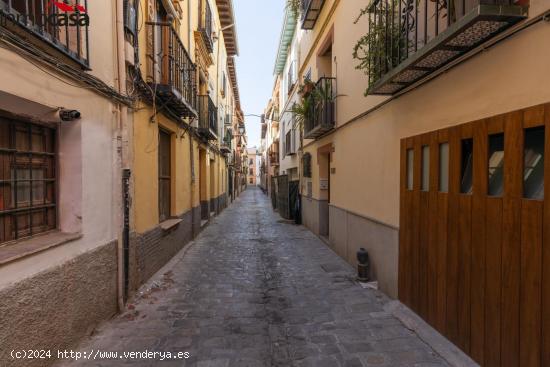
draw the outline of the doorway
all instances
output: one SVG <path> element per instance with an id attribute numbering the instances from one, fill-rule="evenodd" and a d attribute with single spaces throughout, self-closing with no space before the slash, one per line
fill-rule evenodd
<path id="1" fill-rule="evenodd" d="M 318 149 L 319 180 L 319 235 L 328 238 L 330 233 L 329 222 L 330 185 L 331 154 L 332 150 L 332 144 L 328 144 Z"/>

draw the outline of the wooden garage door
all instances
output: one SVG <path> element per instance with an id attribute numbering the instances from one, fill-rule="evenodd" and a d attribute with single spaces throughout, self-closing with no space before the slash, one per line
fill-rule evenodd
<path id="1" fill-rule="evenodd" d="M 401 170 L 399 298 L 439 331 L 483 366 L 550 366 L 550 203 L 543 198 L 550 198 L 549 185 L 544 185 L 544 177 L 550 177 L 550 105 L 542 105 L 404 139 L 401 143 Z"/>

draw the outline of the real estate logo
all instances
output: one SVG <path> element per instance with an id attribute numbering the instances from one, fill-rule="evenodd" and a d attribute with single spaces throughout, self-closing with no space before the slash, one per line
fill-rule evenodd
<path id="1" fill-rule="evenodd" d="M 26 24 L 30 23 L 39 24 L 45 24 L 56 27 L 82 27 L 89 26 L 90 22 L 90 19 L 86 8 L 75 0 L 71 1 L 66 0 L 64 1 L 49 1 L 46 6 L 47 12 L 39 15 L 41 22 L 37 19 L 37 15 L 31 14 L 23 14 L 0 11 L 0 25 L 5 26 L 8 20 L 15 23 L 21 23 Z"/>

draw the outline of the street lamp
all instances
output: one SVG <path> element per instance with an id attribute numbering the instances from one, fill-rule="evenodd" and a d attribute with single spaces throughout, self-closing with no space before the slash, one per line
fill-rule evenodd
<path id="1" fill-rule="evenodd" d="M 239 128 L 238 128 L 240 135 L 244 135 L 245 131 L 245 126 L 243 125 L 239 125 Z"/>

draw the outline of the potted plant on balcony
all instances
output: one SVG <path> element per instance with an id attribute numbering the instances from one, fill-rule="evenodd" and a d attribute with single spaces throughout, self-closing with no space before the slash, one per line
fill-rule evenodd
<path id="1" fill-rule="evenodd" d="M 302 96 L 300 102 L 293 104 L 289 112 L 293 113 L 294 119 L 294 123 L 298 130 L 302 131 L 307 123 L 312 119 L 313 109 L 315 102 L 315 97 L 314 93 L 310 93 L 310 94 L 306 96 Z"/>
<path id="2" fill-rule="evenodd" d="M 298 94 L 302 96 L 302 98 L 304 98 L 308 96 L 314 91 L 315 87 L 315 83 L 312 82 L 309 78 L 305 77 L 304 78 L 304 82 L 299 86 L 298 90 Z"/>

